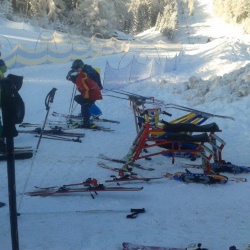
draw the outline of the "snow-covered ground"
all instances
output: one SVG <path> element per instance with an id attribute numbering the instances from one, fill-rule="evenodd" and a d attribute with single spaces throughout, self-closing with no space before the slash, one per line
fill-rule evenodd
<path id="1" fill-rule="evenodd" d="M 98 179 L 103 184 L 114 172 L 98 167 L 96 163 L 105 161 L 98 158 L 100 153 L 116 158 L 123 158 L 129 150 L 136 135 L 136 131 L 132 108 L 128 100 L 114 98 L 107 95 L 115 93 L 103 92 L 104 100 L 96 102 L 103 112 L 103 118 L 119 120 L 121 124 L 103 124 L 114 129 L 114 133 L 79 130 L 74 131 L 86 133 L 82 143 L 67 142 L 43 139 L 34 160 L 16 161 L 16 184 L 18 212 L 22 214 L 18 219 L 20 249 L 25 250 L 81 250 L 101 250 L 122 249 L 121 242 L 127 241 L 139 244 L 185 248 L 190 243 L 202 242 L 204 246 L 211 250 L 226 250 L 232 245 L 236 245 L 238 249 L 243 250 L 250 240 L 249 229 L 250 220 L 249 209 L 249 182 L 243 183 L 229 182 L 225 185 L 186 184 L 167 179 L 163 179 L 137 183 L 123 183 L 123 187 L 145 187 L 141 192 L 102 192 L 94 199 L 87 193 L 45 197 L 25 197 L 21 193 L 35 190 L 34 186 L 49 186 L 80 182 L 90 177 Z M 250 115 L 250 68 L 247 64 L 250 60 L 249 47 L 250 37 L 242 34 L 240 29 L 229 25 L 213 17 L 210 0 L 198 0 L 196 13 L 191 17 L 184 16 L 182 25 L 176 38 L 178 42 L 183 41 L 184 52 L 176 71 L 127 86 L 124 90 L 129 92 L 146 96 L 152 96 L 167 103 L 174 103 L 217 114 L 234 117 L 235 121 L 228 119 L 210 118 L 207 122 L 216 122 L 222 131 L 219 135 L 227 143 L 223 151 L 223 158 L 235 164 L 250 166 L 250 135 L 249 131 Z M 26 112 L 24 122 L 43 123 L 46 113 L 44 102 L 45 97 L 53 87 L 57 89 L 48 120 L 56 120 L 51 115 L 53 111 L 67 113 L 69 109 L 73 86 L 65 77 L 71 66 L 71 62 L 66 64 L 16 68 L 7 72 L 24 76 L 24 82 L 20 92 L 25 102 Z M 166 171 L 173 173 L 184 170 L 178 163 L 191 161 L 176 158 L 175 165 L 171 164 L 171 159 L 163 156 L 154 156 L 151 161 L 142 160 L 137 161 L 147 167 L 154 167 L 155 171 L 135 170 L 139 175 L 147 177 L 163 175 Z M 6 250 L 11 249 L 11 242 L 9 216 L 9 206 L 0 209 L 0 249 Z M 0 201 L 8 203 L 7 172 L 5 163 L 1 161 Z M 15 146 L 31 145 L 35 149 L 38 139 L 35 135 L 21 133 L 15 139 Z M 94 61 L 94 66 L 103 69 L 107 60 L 116 64 L 117 56 L 108 56 Z M 127 219 L 126 216 L 131 208 L 145 208 L 146 212 L 135 219 Z M 157 41 L 161 40 L 158 33 L 150 31 L 139 36 L 152 44 L 153 33 Z M 10 38 L 21 32 L 0 26 L 0 35 L 8 34 Z M 172 114 L 172 118 L 161 117 L 169 121 L 187 113 L 172 109 L 163 109 Z M 20 43 L 32 44 L 35 34 L 22 32 L 26 35 L 21 39 Z M 201 43 L 191 44 L 190 37 L 202 37 Z M 105 162 L 119 168 L 119 164 Z M 204 42 L 206 37 L 212 40 L 208 43 Z M 80 110 L 79 105 L 75 110 L 76 115 Z M 90 210 L 99 210 L 99 212 L 85 212 Z M 86 63 L 93 64 L 90 58 Z M 86 211 L 79 214 L 75 211 Z M 238 177 L 248 177 L 246 174 Z M 225 173 L 229 177 L 234 175 Z"/>

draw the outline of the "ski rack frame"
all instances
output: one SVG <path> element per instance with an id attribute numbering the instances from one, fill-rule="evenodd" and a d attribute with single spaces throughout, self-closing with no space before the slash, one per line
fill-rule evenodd
<path id="1" fill-rule="evenodd" d="M 210 132 L 208 141 L 202 142 L 194 142 L 175 140 L 171 140 L 164 138 L 164 134 L 166 135 L 168 132 L 161 129 L 152 127 L 148 122 L 142 125 L 141 129 L 137 135 L 126 157 L 126 163 L 123 165 L 126 166 L 130 163 L 140 159 L 147 158 L 158 155 L 163 154 L 171 153 L 172 157 L 172 164 L 174 164 L 175 157 L 175 153 L 190 153 L 196 155 L 202 156 L 202 165 L 204 173 L 210 173 L 210 161 L 213 157 L 215 161 L 223 162 L 221 152 L 224 147 L 225 142 L 212 132 Z M 148 153 L 148 149 L 154 147 L 159 147 L 162 149 L 160 151 L 152 153 Z M 208 148 L 204 143 L 208 143 L 213 149 Z M 163 145 L 167 145 L 165 144 L 169 145 L 167 148 L 163 149 Z M 217 145 L 217 141 L 220 141 L 221 145 L 219 146 Z M 189 144 L 194 148 L 187 148 Z M 156 134 L 161 134 L 160 139 Z M 181 148 L 184 146 L 184 149 Z"/>

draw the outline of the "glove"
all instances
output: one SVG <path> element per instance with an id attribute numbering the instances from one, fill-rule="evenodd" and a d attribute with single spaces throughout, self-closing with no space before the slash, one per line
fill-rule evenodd
<path id="1" fill-rule="evenodd" d="M 67 80 L 71 80 L 71 75 L 73 72 L 73 70 L 70 70 L 67 75 L 66 78 Z"/>
<path id="2" fill-rule="evenodd" d="M 78 74 L 76 71 L 71 69 L 68 73 L 66 77 L 67 80 L 71 81 L 72 77 L 75 77 L 75 79 Z"/>
<path id="3" fill-rule="evenodd" d="M 78 74 L 79 73 L 74 70 L 70 70 L 67 75 L 66 78 L 68 80 L 74 82 L 72 83 L 76 83 L 76 79 L 78 75 Z"/>

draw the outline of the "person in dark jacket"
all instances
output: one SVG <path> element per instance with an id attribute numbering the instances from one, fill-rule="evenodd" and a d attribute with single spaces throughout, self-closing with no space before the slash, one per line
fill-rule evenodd
<path id="1" fill-rule="evenodd" d="M 75 60 L 72 65 L 72 69 L 68 74 L 66 78 L 76 84 L 78 90 L 81 94 L 80 95 L 76 95 L 74 99 L 77 103 L 81 105 L 81 113 L 83 117 L 83 125 L 80 127 L 87 128 L 91 128 L 95 125 L 94 124 L 90 124 L 90 110 L 89 112 L 90 107 L 94 104 L 96 100 L 101 100 L 102 96 L 101 91 L 97 83 L 89 77 L 89 76 L 86 72 L 81 69 L 83 65 L 81 60 Z M 75 75 L 72 73 L 77 72 Z"/>
<path id="2" fill-rule="evenodd" d="M 103 88 L 101 81 L 100 75 L 98 71 L 90 65 L 84 64 L 82 60 L 81 59 L 77 59 L 73 61 L 71 69 L 68 73 L 67 77 L 65 78 L 68 80 L 70 80 L 74 82 L 77 76 L 77 72 L 76 68 L 79 67 L 81 67 L 82 71 L 86 73 L 87 73 L 88 77 L 89 78 L 95 82 L 96 82 L 100 90 L 104 89 Z M 98 119 L 98 117 L 102 115 L 102 112 L 99 107 L 95 104 L 93 104 L 89 109 L 89 111 L 92 117 Z"/>

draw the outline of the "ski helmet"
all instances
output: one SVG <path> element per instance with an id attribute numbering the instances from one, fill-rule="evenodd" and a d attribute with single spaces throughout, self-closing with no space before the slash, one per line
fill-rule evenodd
<path id="1" fill-rule="evenodd" d="M 84 64 L 82 60 L 80 59 L 76 59 L 73 63 L 71 68 L 74 70 L 78 70 L 77 69 L 82 67 Z"/>

